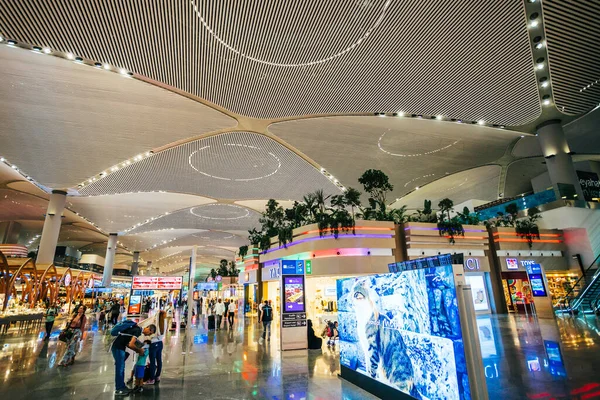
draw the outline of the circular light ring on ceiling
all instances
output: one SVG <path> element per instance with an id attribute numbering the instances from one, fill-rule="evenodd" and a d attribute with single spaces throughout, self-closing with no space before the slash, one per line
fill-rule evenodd
<path id="1" fill-rule="evenodd" d="M 261 176 L 249 178 L 230 178 L 213 175 L 200 170 L 192 163 L 192 159 L 196 154 L 212 147 L 210 144 L 192 152 L 188 158 L 188 162 L 191 168 L 200 173 L 208 177 L 221 180 L 244 182 L 254 181 L 270 177 L 278 172 L 282 165 L 280 158 L 271 152 L 265 150 L 259 147 L 250 145 L 230 143 L 227 143 L 222 146 L 232 146 L 261 151 L 270 156 L 277 164 L 274 170 L 267 174 Z"/>
<path id="2" fill-rule="evenodd" d="M 196 4 L 196 0 L 192 0 L 190 1 L 200 21 L 204 27 L 216 41 L 229 50 L 251 61 L 271 66 L 291 68 L 296 67 L 307 67 L 321 64 L 335 59 L 353 50 L 369 37 L 373 31 L 379 27 L 383 21 L 390 5 L 391 5 L 391 0 L 387 0 L 383 5 L 381 13 L 373 25 L 358 39 L 356 41 L 340 51 L 322 59 L 301 63 L 294 64 L 273 62 L 248 55 L 244 53 L 228 43 L 215 33 L 207 23 L 201 13 L 199 8 Z"/>
<path id="3" fill-rule="evenodd" d="M 404 154 L 394 153 L 384 149 L 382 146 L 382 141 L 387 132 L 384 132 L 380 137 L 378 141 L 378 146 L 381 151 L 389 155 L 397 157 L 415 157 L 428 155 L 436 153 L 447 149 L 459 143 L 459 139 L 450 144 L 446 146 L 440 148 L 425 152 L 421 153 L 408 154 Z"/>
<path id="4" fill-rule="evenodd" d="M 435 176 L 435 173 L 431 173 L 433 174 L 428 174 L 414 178 L 404 184 L 404 187 L 406 187 L 413 182 L 414 182 L 421 179 L 430 177 Z"/>
<path id="5" fill-rule="evenodd" d="M 236 220 L 246 218 L 250 216 L 250 211 L 246 208 L 234 205 L 226 204 L 210 204 L 202 206 L 194 207 L 190 209 L 190 213 L 197 217 L 205 219 L 214 220 Z M 214 207 L 216 206 L 219 207 L 223 207 L 234 208 L 239 210 L 243 210 L 244 215 L 240 215 L 235 217 L 212 217 L 204 215 L 200 215 L 193 211 L 199 208 Z"/>

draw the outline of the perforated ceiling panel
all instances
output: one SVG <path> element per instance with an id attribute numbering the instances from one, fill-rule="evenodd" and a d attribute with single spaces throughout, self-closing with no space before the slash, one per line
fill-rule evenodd
<path id="1" fill-rule="evenodd" d="M 128 193 L 108 196 L 68 197 L 68 204 L 70 208 L 96 223 L 99 227 L 108 232 L 120 232 L 139 224 L 143 224 L 150 219 L 191 206 L 209 203 L 215 200 L 198 196 L 175 193 L 155 193 Z"/>
<path id="2" fill-rule="evenodd" d="M 373 168 L 382 170 L 390 177 L 390 181 L 394 186 L 394 190 L 390 198 L 402 196 L 414 189 L 458 171 L 491 162 L 503 156 L 506 148 L 521 133 L 475 125 L 406 117 L 327 117 L 284 122 L 271 125 L 269 130 L 306 154 L 332 173 L 345 185 L 361 189 L 358 179 L 365 170 Z M 328 132 L 328 137 L 335 149 L 322 145 L 323 137 L 321 132 Z"/>
<path id="3" fill-rule="evenodd" d="M 133 251 L 142 251 L 146 249 L 151 248 L 155 245 L 160 245 L 164 243 L 172 241 L 179 237 L 187 236 L 194 233 L 198 233 L 202 230 L 192 229 L 164 229 L 162 230 L 152 231 L 136 234 L 128 234 L 124 236 L 120 236 L 119 240 L 130 249 Z"/>
<path id="4" fill-rule="evenodd" d="M 246 231 L 260 225 L 258 220 L 260 216 L 257 212 L 251 210 L 240 206 L 229 204 L 220 204 L 216 203 L 193 207 L 173 213 L 141 226 L 130 232 L 133 234 L 139 232 L 168 229 L 174 227 L 189 229 L 235 230 L 239 230 Z"/>
<path id="5" fill-rule="evenodd" d="M 204 105 L 160 88 L 99 69 L 82 65 L 55 57 L 2 45 L 0 52 L 0 154 L 42 184 L 57 189 L 74 187 L 89 177 L 137 155 L 185 138 L 237 125 L 235 120 Z M 0 13 L 6 8 L 0 5 Z"/>
<path id="6" fill-rule="evenodd" d="M 0 23 L 3 36 L 121 67 L 201 97 L 240 114 L 262 118 L 317 114 L 403 111 L 476 120 L 481 119 L 500 124 L 519 125 L 535 119 L 541 112 L 522 1 L 451 2 L 440 0 L 386 0 L 331 2 L 304 0 L 257 3 L 253 0 L 222 2 L 206 0 L 164 0 L 150 4 L 143 0 L 120 1 L 102 0 L 32 0 L 27 2 L 2 0 Z"/>
<path id="7" fill-rule="evenodd" d="M 556 106 L 565 113 L 572 114 L 578 114 L 586 112 L 600 104 L 600 40 L 600 3 L 596 0 L 588 1 L 542 1 L 543 8 L 553 92 Z"/>
<path id="8" fill-rule="evenodd" d="M 81 194 L 96 194 L 161 190 L 195 194 L 222 199 L 283 198 L 298 199 L 307 193 L 321 188 L 327 193 L 340 193 L 339 189 L 316 169 L 302 158 L 274 140 L 263 135 L 245 132 L 233 132 L 209 137 L 180 145 L 166 150 L 121 169 L 81 189 Z"/>

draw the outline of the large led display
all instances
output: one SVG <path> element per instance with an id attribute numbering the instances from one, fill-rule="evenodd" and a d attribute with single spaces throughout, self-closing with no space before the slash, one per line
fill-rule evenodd
<path id="1" fill-rule="evenodd" d="M 452 266 L 416 269 L 393 273 L 337 280 L 339 333 L 340 337 L 340 361 L 343 366 L 417 399 L 470 399 L 470 394 Z"/>

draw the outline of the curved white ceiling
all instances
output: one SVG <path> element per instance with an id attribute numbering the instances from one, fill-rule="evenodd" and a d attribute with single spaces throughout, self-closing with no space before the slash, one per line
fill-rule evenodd
<path id="1" fill-rule="evenodd" d="M 83 194 L 103 194 L 136 191 L 154 191 L 159 190 L 198 194 L 204 196 L 222 199 L 244 199 L 285 198 L 298 199 L 307 193 L 321 188 L 327 193 L 340 193 L 340 190 L 314 167 L 295 153 L 276 141 L 264 135 L 247 132 L 231 132 L 208 137 L 190 142 L 159 152 L 153 156 L 134 163 L 88 185 L 79 191 Z"/>
<path id="2" fill-rule="evenodd" d="M 520 125 L 534 120 L 541 112 L 522 1 L 455 2 L 406 0 L 401 2 L 378 0 L 366 2 L 325 2 L 316 0 L 258 3 L 248 0 L 234 3 L 197 0 L 176 2 L 163 0 L 150 7 L 146 1 L 57 0 L 53 1 L 35 0 L 28 2 L 7 2 L 0 12 L 0 20 L 5 37 L 57 50 L 126 69 L 208 100 L 236 113 L 258 118 L 273 118 L 304 115 L 403 111 L 475 120 L 482 119 L 503 125 Z"/>
<path id="3" fill-rule="evenodd" d="M 151 248 L 155 245 L 160 245 L 164 242 L 169 242 L 174 240 L 177 238 L 190 235 L 196 233 L 202 232 L 202 230 L 196 229 L 179 229 L 171 228 L 169 229 L 165 229 L 134 234 L 129 234 L 124 236 L 120 236 L 119 240 L 128 247 L 131 251 L 142 251 Z"/>
<path id="4" fill-rule="evenodd" d="M 141 232 L 169 229 L 175 227 L 185 229 L 218 230 L 224 231 L 229 230 L 241 230 L 246 231 L 260 225 L 258 220 L 260 216 L 258 212 L 233 204 L 213 203 L 188 208 L 167 215 L 134 229 L 130 233 L 135 234 Z"/>
<path id="5" fill-rule="evenodd" d="M 547 171 L 546 163 L 543 157 L 534 157 L 529 159 L 518 160 L 510 164 L 508 168 L 504 193 L 504 197 L 511 197 L 532 191 L 531 179 L 542 174 Z"/>
<path id="6" fill-rule="evenodd" d="M 188 207 L 210 203 L 214 200 L 199 196 L 175 193 L 145 192 L 141 193 L 126 193 L 107 196 L 88 196 L 82 197 L 68 196 L 68 206 L 85 217 L 93 221 L 101 228 L 107 232 L 121 232 L 133 227 L 137 224 L 148 225 L 151 219 Z"/>
<path id="7" fill-rule="evenodd" d="M 3 156 L 42 184 L 54 188 L 74 187 L 84 180 L 136 155 L 173 142 L 215 130 L 232 127 L 238 124 L 235 120 L 211 108 L 166 90 L 109 72 L 62 59 L 6 46 L 0 46 L 0 148 Z"/>
<path id="8" fill-rule="evenodd" d="M 390 197 L 399 197 L 416 188 L 458 171 L 488 163 L 502 157 L 508 144 L 522 134 L 516 132 L 469 124 L 445 122 L 435 120 L 403 117 L 325 117 L 277 123 L 269 126 L 269 130 L 297 148 L 323 166 L 345 185 L 361 189 L 358 179 L 366 169 L 381 169 L 390 177 L 390 181 L 394 186 L 394 191 Z"/>
<path id="9" fill-rule="evenodd" d="M 459 204 L 465 201 L 473 199 L 488 201 L 497 200 L 499 176 L 502 167 L 495 165 L 488 165 L 460 172 L 443 178 L 432 184 L 427 185 L 407 195 L 398 201 L 394 202 L 392 207 L 398 208 L 404 205 L 410 210 L 422 209 L 424 200 L 432 200 L 432 208 L 436 209 L 440 200 L 447 198 L 453 200 L 454 204 Z"/>

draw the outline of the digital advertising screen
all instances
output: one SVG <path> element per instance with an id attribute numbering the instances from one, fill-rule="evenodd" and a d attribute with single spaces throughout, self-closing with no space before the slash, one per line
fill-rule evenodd
<path id="1" fill-rule="evenodd" d="M 339 333 L 340 339 L 340 362 L 342 366 L 342 377 L 352 379 L 368 390 L 400 392 L 417 399 L 441 399 L 464 400 L 471 399 L 452 265 L 408 270 L 401 272 L 337 280 Z M 387 393 L 386 398 L 395 396 Z"/>
<path id="2" fill-rule="evenodd" d="M 305 312 L 305 301 L 304 276 L 282 276 L 283 283 L 284 295 L 284 313 L 288 313 Z"/>
<path id="3" fill-rule="evenodd" d="M 142 313 L 141 312 L 141 301 L 142 297 L 138 295 L 132 295 L 130 297 L 128 309 L 128 314 L 134 315 Z"/>
<path id="4" fill-rule="evenodd" d="M 544 340 L 545 349 L 549 362 L 549 367 L 551 375 L 562 376 L 566 376 L 566 372 L 560 348 L 559 343 L 555 341 Z"/>
<path id="5" fill-rule="evenodd" d="M 543 278 L 541 274 L 530 274 L 529 277 L 530 282 L 533 296 L 536 297 L 547 297 L 547 295 Z"/>

